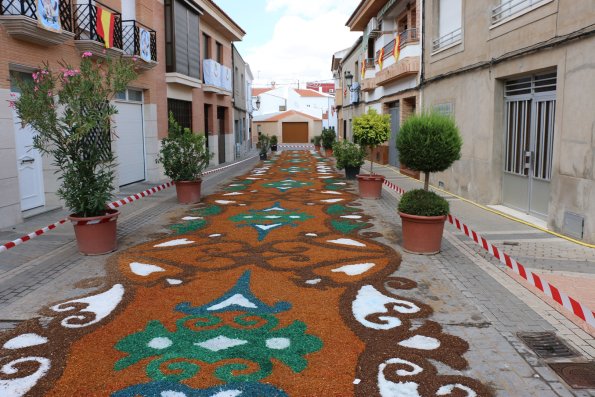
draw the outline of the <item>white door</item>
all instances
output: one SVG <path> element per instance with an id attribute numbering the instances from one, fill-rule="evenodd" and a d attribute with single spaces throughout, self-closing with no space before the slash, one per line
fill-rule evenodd
<path id="1" fill-rule="evenodd" d="M 21 205 L 21 210 L 23 211 L 42 206 L 45 204 L 43 176 L 43 168 L 42 159 L 40 153 L 32 147 L 35 131 L 29 126 L 22 127 L 21 121 L 15 111 L 13 111 L 13 116 L 15 136 L 16 154 Z"/>
<path id="2" fill-rule="evenodd" d="M 121 186 L 140 181 L 145 180 L 145 165 L 142 103 L 118 102 L 116 105 L 118 110 L 118 114 L 114 116 L 116 138 L 115 139 L 115 151 L 117 158 L 117 168 L 119 176 L 119 185 Z"/>

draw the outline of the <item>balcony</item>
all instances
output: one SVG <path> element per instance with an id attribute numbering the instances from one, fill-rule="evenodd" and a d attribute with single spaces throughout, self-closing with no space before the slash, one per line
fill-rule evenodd
<path id="1" fill-rule="evenodd" d="M 123 51 L 122 28 L 122 18 L 120 13 L 113 9 L 97 1 L 89 0 L 86 2 L 79 2 L 74 5 L 74 23 L 75 45 L 80 52 L 91 52 L 94 57 L 103 58 L 110 56 L 111 57 L 122 55 Z M 103 39 L 98 35 L 96 22 L 97 20 L 97 9 L 98 7 L 110 12 L 114 15 L 114 28 L 113 47 L 106 49 Z"/>
<path id="2" fill-rule="evenodd" d="M 407 45 L 415 43 L 418 43 L 419 41 L 418 29 L 414 28 L 410 29 L 408 29 L 400 33 L 399 32 L 400 44 L 400 48 L 402 48 Z"/>
<path id="3" fill-rule="evenodd" d="M 361 87 L 361 91 L 366 92 L 373 91 L 376 87 L 376 80 L 373 76 L 372 78 L 366 78 L 362 80 Z"/>
<path id="4" fill-rule="evenodd" d="M 442 36 L 437 39 L 433 40 L 432 49 L 433 53 L 434 52 L 448 48 L 449 48 L 461 42 L 462 38 L 462 30 L 463 29 L 459 28 Z"/>
<path id="5" fill-rule="evenodd" d="M 44 13 L 42 22 L 38 20 L 37 4 L 37 0 L 0 0 L 0 22 L 5 28 L 8 34 L 17 39 L 43 45 L 56 45 L 61 44 L 73 37 L 73 33 L 71 5 L 70 0 L 57 0 L 58 6 L 58 15 L 48 15 Z M 45 29 L 41 26 L 49 26 Z"/>
<path id="6" fill-rule="evenodd" d="M 397 62 L 385 68 L 376 74 L 375 82 L 378 86 L 382 86 L 401 78 L 419 73 L 420 67 L 420 57 L 416 56 L 402 58 Z"/>
<path id="7" fill-rule="evenodd" d="M 205 59 L 203 62 L 203 70 L 204 78 L 203 91 L 214 93 L 218 95 L 232 96 L 232 76 L 231 69 L 211 59 Z"/>
<path id="8" fill-rule="evenodd" d="M 522 15 L 550 2 L 552 0 L 506 0 L 501 2 L 501 4 L 493 8 L 491 14 L 491 21 L 492 25 L 498 24 L 503 21 Z"/>
<path id="9" fill-rule="evenodd" d="M 157 43 L 156 32 L 135 20 L 124 20 L 122 23 L 122 41 L 124 53 L 124 57 L 137 59 L 136 66 L 140 69 L 148 70 L 154 68 L 157 64 Z"/>

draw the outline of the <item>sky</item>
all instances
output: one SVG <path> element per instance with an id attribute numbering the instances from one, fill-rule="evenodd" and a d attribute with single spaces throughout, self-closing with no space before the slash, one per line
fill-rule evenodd
<path id="1" fill-rule="evenodd" d="M 242 56 L 250 66 L 255 79 L 255 85 L 267 85 L 274 81 L 278 85 L 291 84 L 296 85 L 298 81 L 303 89 L 306 81 L 332 80 L 332 74 L 330 70 L 333 53 L 351 46 L 362 32 L 350 32 L 345 23 L 360 1 L 356 0 L 214 0 L 229 16 L 247 32 L 242 42 L 235 43 Z"/>

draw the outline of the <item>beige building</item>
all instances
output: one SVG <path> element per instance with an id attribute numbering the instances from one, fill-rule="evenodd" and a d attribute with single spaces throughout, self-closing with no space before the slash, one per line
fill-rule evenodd
<path id="1" fill-rule="evenodd" d="M 510 0 L 479 2 L 464 0 L 436 0 L 426 2 L 423 92 L 423 108 L 431 108 L 454 116 L 464 138 L 462 159 L 446 172 L 432 176 L 432 183 L 444 183 L 447 189 L 484 204 L 499 204 L 545 220 L 549 228 L 589 242 L 595 242 L 595 144 L 593 100 L 595 89 L 595 8 L 591 1 L 555 0 L 530 1 Z"/>
<path id="2" fill-rule="evenodd" d="M 253 123 L 258 135 L 277 136 L 278 143 L 289 144 L 305 144 L 310 142 L 314 135 L 319 135 L 322 129 L 322 119 L 311 115 L 294 110 L 288 110 L 281 112 L 254 116 Z"/>
<path id="3" fill-rule="evenodd" d="M 371 154 L 375 161 L 400 167 L 399 158 L 395 143 L 402 121 L 415 112 L 419 105 L 419 88 L 421 57 L 421 26 L 420 10 L 421 2 L 417 0 L 364 0 L 357 7 L 347 22 L 347 26 L 353 31 L 362 32 L 361 45 L 341 61 L 345 86 L 351 91 L 358 90 L 360 102 L 365 105 L 360 109 L 343 105 L 344 119 L 344 128 L 351 132 L 351 121 L 355 116 L 374 108 L 378 113 L 391 114 L 391 136 L 388 142 L 380 146 Z M 348 81 L 353 81 L 350 88 Z"/>

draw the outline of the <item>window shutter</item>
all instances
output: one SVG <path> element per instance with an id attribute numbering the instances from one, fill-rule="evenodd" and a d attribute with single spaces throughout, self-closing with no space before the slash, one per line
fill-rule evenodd
<path id="1" fill-rule="evenodd" d="M 189 11 L 181 1 L 175 0 L 174 3 L 175 41 L 175 54 L 176 66 L 175 68 L 176 72 L 188 75 L 189 64 L 188 63 L 188 38 L 189 34 L 188 19 L 188 15 Z"/>
<path id="2" fill-rule="evenodd" d="M 199 16 L 189 10 L 188 15 L 188 55 L 189 71 L 188 76 L 199 79 L 200 77 L 200 66 L 199 21 Z"/>

